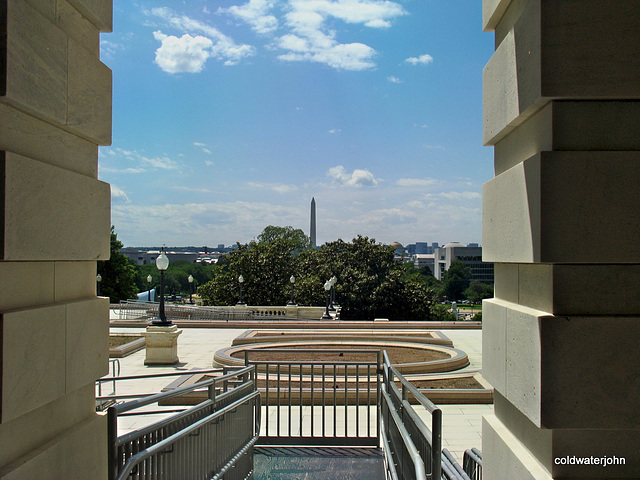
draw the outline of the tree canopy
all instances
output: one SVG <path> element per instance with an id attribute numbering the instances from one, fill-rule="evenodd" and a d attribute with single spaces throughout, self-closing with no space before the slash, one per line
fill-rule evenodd
<path id="1" fill-rule="evenodd" d="M 444 272 L 442 282 L 443 292 L 447 299 L 454 301 L 462 298 L 464 292 L 469 286 L 472 275 L 471 268 L 459 260 L 455 260 L 451 264 L 449 268 Z"/>
<path id="2" fill-rule="evenodd" d="M 137 294 L 136 279 L 136 267 L 131 260 L 119 251 L 124 246 L 118 239 L 112 225 L 110 236 L 110 256 L 109 260 L 97 262 L 97 272 L 102 278 L 100 285 L 100 295 L 109 297 L 111 303 L 116 303 L 122 300 L 136 298 Z"/>
<path id="3" fill-rule="evenodd" d="M 206 304 L 213 305 L 235 304 L 239 298 L 238 276 L 243 275 L 243 300 L 254 305 L 285 305 L 290 294 L 289 277 L 295 276 L 295 300 L 301 305 L 325 305 L 324 283 L 333 276 L 337 277 L 336 298 L 342 308 L 341 319 L 370 319 L 377 318 L 426 320 L 433 318 L 432 309 L 435 299 L 433 290 L 418 272 L 416 276 L 408 275 L 402 264 L 394 261 L 394 249 L 358 235 L 351 243 L 339 240 L 325 244 L 318 249 L 307 249 L 300 252 L 300 243 L 288 235 L 268 235 L 259 235 L 258 241 L 243 245 L 227 256 L 228 264 L 216 274 L 213 280 L 200 287 L 198 291 Z M 286 229 L 278 232 L 286 233 Z"/>

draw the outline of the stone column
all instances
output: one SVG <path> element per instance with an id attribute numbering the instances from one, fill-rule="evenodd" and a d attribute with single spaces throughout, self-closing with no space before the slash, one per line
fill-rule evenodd
<path id="1" fill-rule="evenodd" d="M 0 368 L 0 478 L 41 479 L 76 478 L 106 479 L 106 419 L 95 412 L 94 381 L 108 372 L 108 299 L 96 297 L 96 261 L 109 257 L 110 187 L 97 179 L 98 146 L 111 142 L 111 71 L 99 60 L 99 32 L 111 30 L 111 0 L 7 0 L 0 2 L 0 340 L 2 346 Z"/>
<path id="2" fill-rule="evenodd" d="M 483 419 L 483 459 L 485 480 L 568 478 L 640 478 L 640 194 L 640 0 L 483 0 L 484 30 L 496 32 L 496 51 L 484 69 L 484 142 L 494 147 L 495 177 L 483 186 L 483 260 L 495 263 L 495 298 L 483 303 L 483 375 L 495 388 L 495 413 Z M 621 458 L 626 463 L 603 466 L 602 461 L 620 463 Z"/>

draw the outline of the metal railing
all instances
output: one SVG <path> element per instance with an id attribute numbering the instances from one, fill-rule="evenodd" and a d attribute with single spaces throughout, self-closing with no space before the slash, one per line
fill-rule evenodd
<path id="1" fill-rule="evenodd" d="M 463 458 L 463 468 L 465 472 L 471 480 L 482 480 L 482 455 L 480 451 L 476 448 L 465 450 Z"/>
<path id="2" fill-rule="evenodd" d="M 252 320 L 256 317 L 251 310 L 246 308 L 208 307 L 165 304 L 165 312 L 168 318 L 175 320 L 187 320 L 191 321 L 208 320 L 236 321 L 241 320 Z M 154 319 L 158 317 L 159 303 L 155 302 L 147 302 L 121 301 L 119 305 L 113 310 L 117 313 L 119 320 L 131 320 L 146 321 Z"/>
<path id="3" fill-rule="evenodd" d="M 258 439 L 260 424 L 260 397 L 255 380 L 255 367 L 246 367 L 236 371 L 191 385 L 110 407 L 108 411 L 109 461 L 109 480 L 133 479 L 142 480 L 151 479 L 158 480 L 183 478 L 198 479 L 224 478 L 231 480 L 241 480 L 251 475 L 253 468 L 253 445 Z M 179 413 L 132 432 L 118 436 L 118 416 L 130 414 L 134 410 L 202 389 L 208 392 L 206 400 Z"/>
<path id="4" fill-rule="evenodd" d="M 387 478 L 394 480 L 422 480 L 427 479 L 440 480 L 442 471 L 441 451 L 442 447 L 442 412 L 413 386 L 409 381 L 392 366 L 385 350 L 382 372 L 383 378 L 380 399 L 380 418 L 382 425 L 381 438 L 386 458 Z M 410 396 L 431 415 L 431 428 L 427 427 L 410 403 Z"/>
<path id="5" fill-rule="evenodd" d="M 262 404 L 266 406 L 264 426 L 259 441 L 260 445 L 377 446 L 379 437 L 378 412 L 380 384 L 379 376 L 382 353 L 378 350 L 352 350 L 348 352 L 372 359 L 359 361 L 311 360 L 311 358 L 329 354 L 334 356 L 339 353 L 333 349 L 285 349 L 245 350 L 245 365 L 257 366 L 259 387 L 262 395 Z M 250 355 L 260 353 L 267 355 L 293 352 L 306 359 L 288 361 L 251 359 Z M 309 422 L 304 421 L 305 407 L 308 407 Z"/>

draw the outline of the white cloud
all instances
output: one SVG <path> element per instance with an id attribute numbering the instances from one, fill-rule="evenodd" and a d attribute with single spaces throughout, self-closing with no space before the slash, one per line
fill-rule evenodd
<path id="1" fill-rule="evenodd" d="M 329 169 L 327 173 L 334 183 L 343 186 L 351 187 L 376 186 L 379 182 L 369 170 L 363 169 L 355 169 L 349 174 L 342 165 L 338 165 Z"/>
<path id="2" fill-rule="evenodd" d="M 241 6 L 232 6 L 227 9 L 219 9 L 219 11 L 226 11 L 250 25 L 253 30 L 261 34 L 266 34 L 272 32 L 278 28 L 278 21 L 276 17 L 268 14 L 275 4 L 274 0 L 249 0 L 249 2 Z"/>
<path id="3" fill-rule="evenodd" d="M 174 190 L 191 192 L 200 193 L 210 193 L 213 192 L 209 189 L 203 188 L 199 188 L 184 186 L 171 186 L 173 187 L 169 187 Z"/>
<path id="4" fill-rule="evenodd" d="M 413 65 L 425 65 L 433 62 L 433 60 L 434 60 L 432 56 L 428 54 L 424 54 L 417 57 L 409 57 L 404 61 Z"/>
<path id="5" fill-rule="evenodd" d="M 429 178 L 401 178 L 396 181 L 397 185 L 404 187 L 424 187 L 433 185 L 439 182 L 435 179 Z"/>
<path id="6" fill-rule="evenodd" d="M 376 51 L 369 46 L 358 42 L 344 44 L 337 41 L 335 31 L 328 28 L 325 23 L 330 18 L 353 24 L 362 24 L 371 28 L 388 28 L 392 19 L 406 13 L 402 6 L 396 2 L 375 0 L 289 0 L 290 11 L 285 16 L 287 25 L 292 32 L 281 37 L 278 42 L 279 48 L 289 51 L 277 57 L 284 61 L 306 61 L 322 63 L 336 69 L 356 71 L 370 69 L 376 66 L 374 59 Z"/>
<path id="7" fill-rule="evenodd" d="M 332 129 L 328 131 L 328 133 L 333 134 L 340 133 L 341 131 L 341 129 Z"/>
<path id="8" fill-rule="evenodd" d="M 204 160 L 206 161 L 204 162 L 206 166 L 213 166 L 215 165 L 213 161 L 208 160 Z"/>
<path id="9" fill-rule="evenodd" d="M 157 30 L 154 34 L 154 38 L 160 41 L 161 45 L 156 51 L 155 63 L 164 71 L 168 73 L 198 73 L 204 68 L 204 64 L 211 55 L 210 49 L 214 43 L 209 39 L 202 36 L 193 37 L 188 34 L 184 34 L 181 38 L 166 35 Z"/>
<path id="10" fill-rule="evenodd" d="M 440 193 L 440 197 L 452 200 L 472 200 L 481 198 L 481 194 L 478 192 L 467 191 L 461 192 L 457 192 L 454 191 L 450 192 L 444 192 Z"/>
<path id="11" fill-rule="evenodd" d="M 277 193 L 282 194 L 290 193 L 298 191 L 298 187 L 294 185 L 282 184 L 277 184 L 254 182 L 250 182 L 247 184 L 250 188 L 257 189 L 264 189 L 271 190 Z"/>
<path id="12" fill-rule="evenodd" d="M 112 201 L 117 202 L 131 203 L 131 202 L 126 193 L 120 188 L 115 185 L 111 184 L 111 195 Z"/>
<path id="13" fill-rule="evenodd" d="M 127 174 L 131 174 L 144 173 L 146 170 L 142 168 L 130 168 L 120 169 L 101 166 L 99 167 L 101 172 L 110 173 Z"/>
<path id="14" fill-rule="evenodd" d="M 206 144 L 205 143 L 197 142 L 193 142 L 193 145 L 197 147 L 206 147 Z"/>
<path id="15" fill-rule="evenodd" d="M 164 7 L 150 9 L 150 13 L 164 20 L 172 27 L 187 33 L 183 34 L 181 38 L 167 35 L 159 31 L 154 32 L 154 37 L 161 42 L 161 46 L 156 52 L 156 63 L 165 71 L 169 73 L 178 73 L 183 72 L 196 73 L 202 71 L 208 58 L 212 57 L 222 61 L 226 65 L 234 65 L 242 60 L 255 54 L 254 47 L 244 44 L 237 44 L 229 37 L 214 27 L 186 16 L 177 16 L 171 9 Z M 190 35 L 198 33 L 202 35 Z"/>
<path id="16" fill-rule="evenodd" d="M 397 77 L 393 76 L 388 76 L 387 79 L 389 82 L 398 84 L 403 83 L 403 81 Z"/>
<path id="17" fill-rule="evenodd" d="M 112 149 L 117 156 L 123 157 L 127 160 L 134 162 L 139 162 L 157 168 L 167 170 L 174 170 L 179 168 L 180 164 L 170 159 L 167 155 L 155 157 L 148 157 L 136 151 L 125 150 L 121 148 Z M 127 173 L 139 173 L 145 170 L 134 171 L 132 166 Z"/>

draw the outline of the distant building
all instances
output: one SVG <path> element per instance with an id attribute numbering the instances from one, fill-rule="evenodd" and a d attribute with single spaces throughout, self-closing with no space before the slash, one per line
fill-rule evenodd
<path id="1" fill-rule="evenodd" d="M 434 249 L 434 265 L 433 274 L 436 279 L 442 280 L 444 271 L 448 270 L 451 265 L 455 260 L 459 260 L 471 268 L 472 274 L 471 281 L 475 280 L 489 284 L 494 284 L 494 267 L 493 263 L 482 261 L 482 247 L 477 244 L 473 244 L 465 245 L 459 242 L 450 242 L 443 247 Z"/>
<path id="2" fill-rule="evenodd" d="M 412 254 L 411 259 L 415 267 L 419 269 L 426 267 L 430 269 L 432 275 L 434 274 L 435 266 L 435 261 L 434 254 L 430 253 L 426 254 L 417 253 L 413 255 Z"/>
<path id="3" fill-rule="evenodd" d="M 153 264 L 161 252 L 158 250 L 143 250 L 129 247 L 121 249 L 121 253 L 129 258 L 137 265 Z M 185 261 L 191 263 L 195 263 L 198 259 L 200 255 L 196 252 L 183 252 L 167 251 L 166 254 L 169 259 L 170 263 L 181 261 Z"/>

